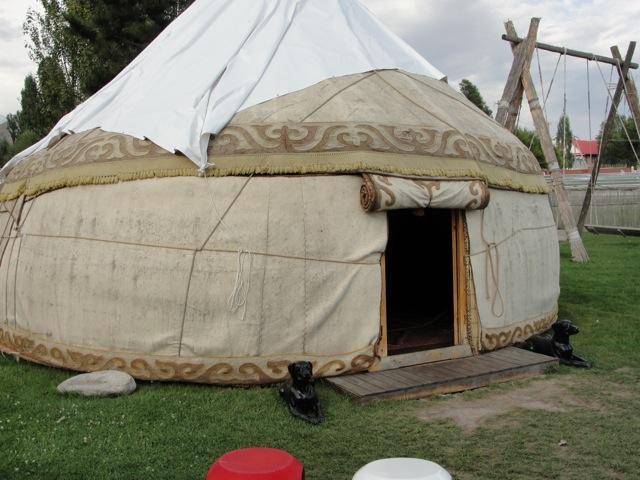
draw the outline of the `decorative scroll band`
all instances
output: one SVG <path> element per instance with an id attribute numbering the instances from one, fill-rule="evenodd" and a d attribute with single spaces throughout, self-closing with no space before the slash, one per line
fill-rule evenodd
<path id="1" fill-rule="evenodd" d="M 178 381 L 213 384 L 266 384 L 280 382 L 288 377 L 287 367 L 290 362 L 307 358 L 302 353 L 299 358 L 253 361 L 249 356 L 245 362 L 237 363 L 236 359 L 224 361 L 210 361 L 200 358 L 194 358 L 189 361 L 185 358 L 160 357 L 120 354 L 116 356 L 101 352 L 97 352 L 45 342 L 38 342 L 28 337 L 0 328 L 0 350 L 40 364 L 73 370 L 87 372 L 111 369 L 124 371 L 139 379 L 146 380 Z M 350 355 L 339 355 L 335 358 L 323 361 L 311 359 L 316 377 L 331 376 L 368 370 L 378 361 L 376 357 L 362 353 Z"/>
<path id="2" fill-rule="evenodd" d="M 493 350 L 505 347 L 515 343 L 521 342 L 535 334 L 548 330 L 557 321 L 557 307 L 552 312 L 537 320 L 528 322 L 524 322 L 505 327 L 502 329 L 482 329 L 481 344 L 483 350 Z"/>
<path id="3" fill-rule="evenodd" d="M 440 129 L 432 127 L 353 123 L 336 124 L 307 122 L 296 124 L 244 125 L 229 125 L 210 143 L 208 152 L 212 157 L 230 155 L 337 152 L 364 151 L 471 159 L 528 174 L 540 172 L 539 164 L 531 152 L 518 142 L 507 143 L 497 141 L 489 137 L 464 134 L 452 129 Z"/>
<path id="4" fill-rule="evenodd" d="M 94 129 L 88 132 L 66 136 L 49 148 L 36 153 L 18 163 L 7 175 L 7 181 L 11 182 L 37 175 L 45 171 L 59 168 L 131 158 L 139 158 L 149 156 L 163 156 L 172 157 L 173 154 L 147 140 L 142 140 L 126 135 Z"/>

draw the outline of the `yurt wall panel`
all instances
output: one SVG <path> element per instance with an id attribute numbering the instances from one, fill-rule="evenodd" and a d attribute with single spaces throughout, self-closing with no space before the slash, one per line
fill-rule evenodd
<path id="1" fill-rule="evenodd" d="M 385 214 L 363 212 L 359 202 L 360 178 L 356 176 L 168 178 L 61 189 L 37 197 L 17 239 L 12 239 L 0 267 L 4 316 L 14 331 L 2 341 L 12 349 L 18 345 L 12 334 L 72 351 L 96 352 L 97 358 L 139 358 L 142 363 L 158 358 L 211 365 L 198 381 L 223 382 L 253 382 L 281 378 L 279 363 L 305 358 L 316 361 L 323 373 L 364 367 L 371 362 L 379 331 L 381 287 L 380 259 L 386 245 L 387 226 Z M 131 372 L 149 379 L 169 373 L 150 367 L 139 373 L 133 366 Z M 48 351 L 24 354 L 33 359 L 51 362 Z M 194 371 L 170 374 L 173 379 L 197 379 Z M 240 372 L 243 362 L 249 362 L 255 370 Z M 78 369 L 95 368 L 85 362 Z"/>
<path id="2" fill-rule="evenodd" d="M 470 243 L 470 251 L 478 309 L 482 328 L 481 341 L 482 348 L 489 349 L 501 347 L 523 339 L 538 331 L 548 328 L 557 316 L 557 301 L 559 293 L 559 250 L 555 233 L 556 226 L 549 205 L 547 196 L 497 190 L 491 190 L 491 201 L 485 210 L 467 212 L 467 218 Z"/>
<path id="3" fill-rule="evenodd" d="M 93 239 L 154 247 L 165 247 L 191 250 L 202 246 L 226 210 L 234 201 L 248 180 L 240 177 L 228 177 L 204 181 L 200 178 L 190 177 L 176 177 L 117 183 L 112 185 L 90 185 L 56 190 L 36 198 L 33 202 L 33 208 L 21 230 L 25 235 L 68 236 L 76 238 Z"/>
<path id="4" fill-rule="evenodd" d="M 71 345 L 158 355 L 177 355 L 182 314 L 192 255 L 186 251 L 65 238 L 54 238 L 26 235 L 22 238 L 16 283 L 16 327 Z"/>
<path id="5" fill-rule="evenodd" d="M 4 313 L 7 325 L 12 326 L 16 325 L 16 293 L 15 284 L 17 263 L 21 246 L 21 238 L 17 237 L 15 231 L 11 231 L 11 236 L 5 250 L 2 260 L 2 268 L 0 268 L 0 281 L 4 287 L 0 293 L 4 308 L 0 312 Z"/>

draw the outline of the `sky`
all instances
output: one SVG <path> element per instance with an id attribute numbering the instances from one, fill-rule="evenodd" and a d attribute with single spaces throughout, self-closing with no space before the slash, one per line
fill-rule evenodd
<path id="1" fill-rule="evenodd" d="M 488 105 L 495 111 L 511 65 L 512 57 L 509 45 L 500 38 L 504 31 L 503 22 L 510 19 L 522 37 L 527 33 L 530 17 L 542 17 L 538 38 L 542 42 L 609 56 L 611 45 L 618 45 L 624 54 L 630 40 L 639 40 L 640 1 L 636 0 L 361 0 L 365 5 L 393 31 L 406 41 L 436 67 L 446 74 L 452 87 L 457 88 L 461 79 L 466 78 L 476 84 Z M 587 64 L 585 60 L 568 57 L 565 61 L 561 59 L 547 104 L 548 119 L 553 135 L 563 108 L 564 91 L 567 98 L 567 114 L 571 120 L 574 133 L 578 138 L 589 138 L 589 123 L 594 137 L 604 117 L 611 66 L 590 62 L 591 122 L 588 107 Z M 20 93 L 25 75 L 35 71 L 35 65 L 29 60 L 22 32 L 22 25 L 29 7 L 37 7 L 37 0 L 0 0 L 0 115 L 14 112 L 18 107 Z M 542 97 L 539 76 L 541 70 L 545 92 L 549 86 L 559 55 L 540 50 L 540 69 L 535 55 L 531 70 L 540 97 Z M 521 125 L 531 128 L 531 120 L 526 107 L 522 109 Z M 640 63 L 640 44 L 633 60 Z M 640 81 L 640 74 L 636 69 L 635 78 Z M 625 105 L 621 113 L 629 113 Z"/>

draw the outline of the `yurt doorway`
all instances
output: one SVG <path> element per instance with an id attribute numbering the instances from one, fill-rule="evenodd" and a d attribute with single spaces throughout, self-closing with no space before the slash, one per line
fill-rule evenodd
<path id="1" fill-rule="evenodd" d="M 453 230 L 454 226 L 454 211 L 442 209 L 390 210 L 388 214 L 389 236 L 385 259 L 385 270 L 387 355 L 395 355 L 454 346 L 455 303 Z"/>

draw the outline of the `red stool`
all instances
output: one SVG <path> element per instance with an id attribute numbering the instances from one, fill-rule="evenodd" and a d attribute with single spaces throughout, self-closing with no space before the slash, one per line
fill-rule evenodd
<path id="1" fill-rule="evenodd" d="M 206 480 L 304 480 L 304 466 L 294 457 L 285 451 L 269 448 L 247 448 L 237 450 L 227 453 L 218 459 L 213 465 L 206 476 Z"/>

